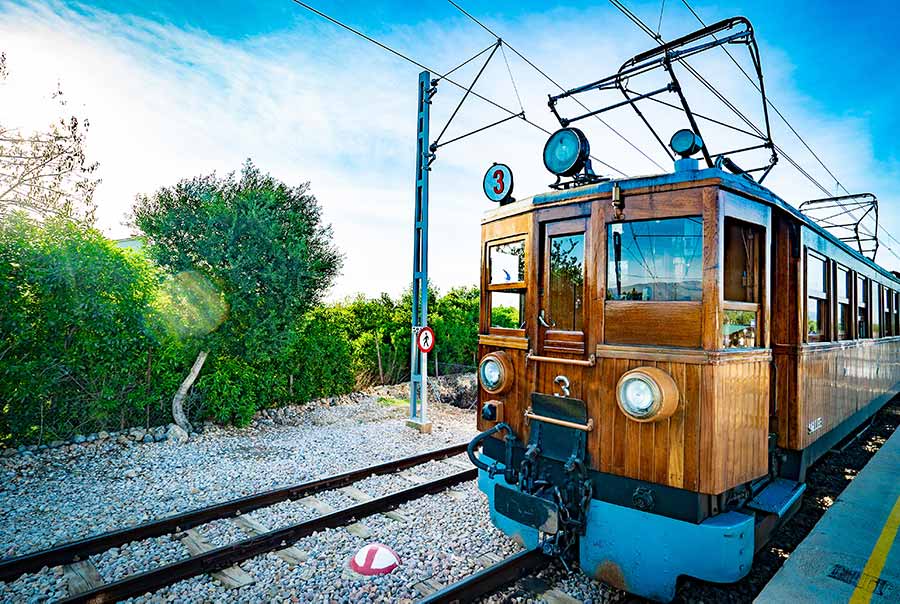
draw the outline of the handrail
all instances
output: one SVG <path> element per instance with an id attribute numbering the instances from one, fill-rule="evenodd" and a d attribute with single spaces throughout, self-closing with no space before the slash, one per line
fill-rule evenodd
<path id="1" fill-rule="evenodd" d="M 596 364 L 596 355 L 592 353 L 587 360 L 575 359 L 568 359 L 535 355 L 531 349 L 526 356 L 526 364 L 529 360 L 537 362 L 549 362 L 588 367 L 594 367 Z"/>
<path id="2" fill-rule="evenodd" d="M 534 420 L 538 420 L 547 423 L 588 432 L 592 431 L 594 427 L 594 423 L 592 418 L 589 418 L 587 424 L 580 424 L 545 416 L 534 414 L 530 406 L 524 413 L 525 421 Z"/>

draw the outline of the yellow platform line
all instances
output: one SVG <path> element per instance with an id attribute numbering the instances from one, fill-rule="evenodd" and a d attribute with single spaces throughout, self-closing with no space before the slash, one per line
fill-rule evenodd
<path id="1" fill-rule="evenodd" d="M 900 496 L 896 501 L 862 572 L 852 595 L 849 600 L 849 604 L 868 604 L 870 601 L 895 539 L 900 525 Z"/>

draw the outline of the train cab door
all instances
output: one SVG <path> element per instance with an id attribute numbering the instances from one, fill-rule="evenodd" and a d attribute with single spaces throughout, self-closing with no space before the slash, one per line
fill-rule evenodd
<path id="1" fill-rule="evenodd" d="M 547 223 L 542 231 L 541 252 L 541 283 L 538 314 L 538 339 L 537 354 L 548 359 L 539 363 L 537 385 L 539 391 L 547 393 L 561 393 L 560 383 L 555 381 L 557 377 L 563 376 L 567 379 L 571 396 L 580 398 L 582 384 L 580 367 L 554 362 L 550 359 L 585 359 L 587 355 L 587 331 L 589 323 L 589 295 L 587 262 L 589 257 L 590 241 L 589 221 L 586 217 Z"/>

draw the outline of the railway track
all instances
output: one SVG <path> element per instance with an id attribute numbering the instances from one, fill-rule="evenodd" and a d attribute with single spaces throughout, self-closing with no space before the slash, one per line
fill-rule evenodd
<path id="1" fill-rule="evenodd" d="M 498 562 L 453 584 L 447 586 L 423 598 L 418 604 L 450 604 L 468 602 L 490 595 L 507 586 L 548 566 L 554 560 L 542 552 L 540 548 L 525 550 Z"/>
<path id="2" fill-rule="evenodd" d="M 352 524 L 357 519 L 389 511 L 404 503 L 474 479 L 478 471 L 471 468 L 434 480 L 420 482 L 409 488 L 391 493 L 383 497 L 369 498 L 356 505 L 323 514 L 315 518 L 270 531 L 261 529 L 252 537 L 218 548 L 207 547 L 196 555 L 106 584 L 88 581 L 83 590 L 70 596 L 65 602 L 110 602 L 156 590 L 184 579 L 225 569 L 255 556 L 284 549 L 296 541 L 318 531 Z M 45 567 L 85 563 L 91 555 L 131 542 L 183 531 L 220 519 L 231 518 L 284 501 L 306 498 L 319 493 L 344 487 L 374 475 L 392 474 L 432 461 L 447 459 L 465 451 L 467 442 L 441 449 L 293 486 L 244 497 L 125 529 L 110 532 L 0 562 L 0 581 L 11 581 L 25 574 L 36 572 Z"/>

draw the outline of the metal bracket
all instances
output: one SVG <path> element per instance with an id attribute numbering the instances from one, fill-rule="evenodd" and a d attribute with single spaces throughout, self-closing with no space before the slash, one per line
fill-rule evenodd
<path id="1" fill-rule="evenodd" d="M 879 223 L 878 197 L 871 193 L 861 193 L 857 194 L 811 200 L 800 203 L 799 210 L 845 243 L 855 243 L 859 252 L 874 260 L 879 247 L 878 233 Z M 868 217 L 874 221 L 874 231 L 871 235 L 861 232 L 861 225 Z M 862 215 L 856 220 L 852 212 L 857 209 L 862 210 Z"/>

